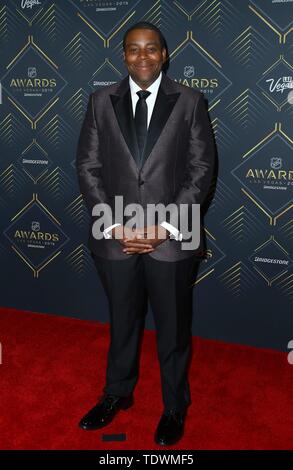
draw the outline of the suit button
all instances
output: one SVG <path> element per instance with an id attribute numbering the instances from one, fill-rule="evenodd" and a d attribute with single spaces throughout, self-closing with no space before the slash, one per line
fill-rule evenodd
<path id="1" fill-rule="evenodd" d="M 144 184 L 144 180 L 139 180 L 139 186 L 142 186 Z"/>

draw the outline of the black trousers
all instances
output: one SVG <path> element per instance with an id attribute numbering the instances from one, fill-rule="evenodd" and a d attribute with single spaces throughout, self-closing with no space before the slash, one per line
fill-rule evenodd
<path id="1" fill-rule="evenodd" d="M 198 269 L 198 262 L 194 256 L 175 262 L 165 262 L 156 260 L 147 254 L 127 256 L 126 260 L 120 261 L 110 260 L 94 255 L 94 260 L 109 302 L 110 322 L 110 343 L 106 375 L 106 383 L 103 391 L 120 396 L 127 396 L 132 393 L 138 378 L 140 349 L 148 303 L 148 298 L 153 312 L 157 335 L 157 346 L 161 377 L 162 395 L 165 410 L 172 408 L 183 409 L 191 403 L 189 386 L 187 377 L 191 348 L 191 338 L 193 285 Z"/>

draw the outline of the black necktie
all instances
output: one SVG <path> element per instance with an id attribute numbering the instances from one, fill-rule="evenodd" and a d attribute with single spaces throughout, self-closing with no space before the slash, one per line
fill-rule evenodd
<path id="1" fill-rule="evenodd" d="M 145 90 L 141 90 L 137 92 L 139 99 L 136 105 L 135 114 L 135 126 L 137 138 L 140 154 L 140 159 L 142 156 L 146 139 L 147 131 L 147 108 L 146 99 L 151 93 Z"/>

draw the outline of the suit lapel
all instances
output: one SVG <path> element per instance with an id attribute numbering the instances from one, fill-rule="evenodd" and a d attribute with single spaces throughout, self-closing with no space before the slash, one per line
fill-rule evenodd
<path id="1" fill-rule="evenodd" d="M 115 113 L 119 126 L 128 147 L 135 161 L 138 161 L 139 157 L 139 150 L 136 137 L 136 133 L 134 124 L 132 106 L 130 89 L 128 86 L 128 90 L 124 93 L 122 97 L 115 95 L 110 95 L 111 100 Z"/>
<path id="2" fill-rule="evenodd" d="M 160 86 L 159 89 L 148 130 L 146 143 L 143 155 L 142 161 L 142 165 L 144 164 L 151 152 L 163 130 L 177 100 L 180 93 L 167 95 Z"/>
<path id="3" fill-rule="evenodd" d="M 180 93 L 174 91 L 173 81 L 163 74 L 148 130 L 147 138 L 141 165 L 143 165 L 150 154 L 163 130 L 178 98 Z M 138 161 L 139 151 L 134 124 L 130 89 L 129 84 L 129 77 L 127 76 L 121 81 L 115 94 L 110 95 L 111 100 L 120 129 L 131 154 L 136 162 Z"/>

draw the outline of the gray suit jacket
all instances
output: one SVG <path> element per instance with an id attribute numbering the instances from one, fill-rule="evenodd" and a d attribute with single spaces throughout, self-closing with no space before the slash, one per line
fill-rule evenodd
<path id="1" fill-rule="evenodd" d="M 163 73 L 162 78 L 149 127 L 147 139 L 141 164 L 136 163 L 139 152 L 135 132 L 128 75 L 116 84 L 98 90 L 90 95 L 87 110 L 80 134 L 77 151 L 76 164 L 80 188 L 90 215 L 94 205 L 98 203 L 108 203 L 112 208 L 115 195 L 123 195 L 124 204 L 139 203 L 145 208 L 147 204 L 170 203 L 191 205 L 193 203 L 202 204 L 208 192 L 213 172 L 215 153 L 213 136 L 202 93 L 173 81 Z M 201 243 L 197 251 L 181 250 L 181 242 L 169 239 L 160 244 L 149 256 L 162 261 L 176 261 L 201 252 L 203 245 L 201 236 Z M 124 254 L 120 243 L 114 239 L 95 239 L 90 228 L 89 245 L 92 252 L 100 256 L 110 259 L 123 260 L 130 256 Z"/>

